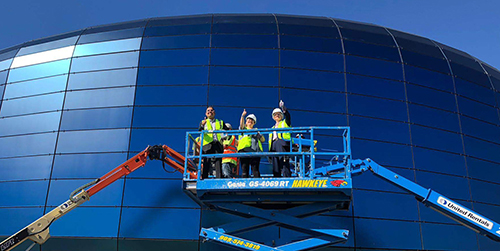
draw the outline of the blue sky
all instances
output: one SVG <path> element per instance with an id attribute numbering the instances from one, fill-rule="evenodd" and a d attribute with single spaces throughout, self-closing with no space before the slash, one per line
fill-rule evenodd
<path id="1" fill-rule="evenodd" d="M 0 49 L 2 49 L 31 40 L 97 25 L 155 17 L 210 13 L 272 13 L 323 16 L 376 24 L 430 38 L 466 52 L 491 65 L 500 70 L 500 1 L 440 1 L 374 0 L 352 1 L 344 0 L 255 0 L 251 1 L 237 0 L 144 0 L 140 1 L 120 0 L 23 0 L 11 1 L 2 1 L 0 33 Z"/>

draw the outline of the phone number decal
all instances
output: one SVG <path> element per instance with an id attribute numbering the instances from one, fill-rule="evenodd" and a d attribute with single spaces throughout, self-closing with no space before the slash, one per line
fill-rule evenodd
<path id="1" fill-rule="evenodd" d="M 261 246 L 253 243 L 229 237 L 222 235 L 219 237 L 219 241 L 220 240 L 227 243 L 244 247 L 256 250 L 259 250 Z"/>

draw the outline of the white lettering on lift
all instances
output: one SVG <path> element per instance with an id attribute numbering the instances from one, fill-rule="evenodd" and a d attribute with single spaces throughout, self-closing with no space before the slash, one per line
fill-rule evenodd
<path id="1" fill-rule="evenodd" d="M 445 207 L 445 208 L 458 214 L 464 218 L 466 218 L 490 230 L 492 229 L 493 225 L 489 220 L 484 218 L 465 208 L 461 206 L 450 200 L 440 196 L 437 202 L 441 205 Z"/>
<path id="2" fill-rule="evenodd" d="M 242 188 L 246 187 L 246 183 L 244 182 L 233 182 L 231 181 L 227 183 L 228 187 L 231 188 Z"/>

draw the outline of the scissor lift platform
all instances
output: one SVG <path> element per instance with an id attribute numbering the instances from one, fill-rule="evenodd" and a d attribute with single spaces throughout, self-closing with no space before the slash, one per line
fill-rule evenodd
<path id="1" fill-rule="evenodd" d="M 295 146 L 285 153 L 268 152 L 262 153 L 215 154 L 195 155 L 190 153 L 189 142 L 196 143 L 195 136 L 202 138 L 204 133 L 217 133 L 217 131 L 188 132 L 186 138 L 186 167 L 190 160 L 197 159 L 201 163 L 202 158 L 232 157 L 267 157 L 287 155 L 294 164 L 292 177 L 284 178 L 265 177 L 261 178 L 232 178 L 218 179 L 210 177 L 206 179 L 190 179 L 187 168 L 184 177 L 184 192 L 203 207 L 242 217 L 241 221 L 201 229 L 200 235 L 203 239 L 215 241 L 224 244 L 249 250 L 303 250 L 347 241 L 349 231 L 344 229 L 335 229 L 307 220 L 306 217 L 335 210 L 348 210 L 351 202 L 352 186 L 349 170 L 350 152 L 349 127 L 312 127 L 310 128 L 297 128 L 275 129 L 300 134 L 306 134 L 310 137 L 293 139 L 290 143 Z M 311 238 L 276 247 L 243 239 L 236 236 L 241 233 L 266 227 L 276 225 L 309 235 Z M 339 137 L 334 139 L 343 141 L 344 150 L 336 152 L 315 152 L 315 141 L 313 137 L 315 130 L 341 130 Z M 331 158 L 336 159 L 335 163 L 328 164 L 328 170 L 322 169 L 327 175 L 315 171 L 315 161 L 317 155 L 327 155 Z M 232 131 L 228 134 L 250 133 L 248 131 Z M 199 163 L 197 173 L 201 174 L 201 167 Z M 259 132 L 271 131 L 267 129 Z"/>

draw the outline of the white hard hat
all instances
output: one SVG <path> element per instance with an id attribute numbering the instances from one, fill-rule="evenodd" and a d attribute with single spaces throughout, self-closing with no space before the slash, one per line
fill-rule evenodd
<path id="1" fill-rule="evenodd" d="M 230 123 L 225 123 L 225 125 L 227 128 L 232 129 L 232 127 Z"/>
<path id="2" fill-rule="evenodd" d="M 275 113 L 281 113 L 282 117 L 283 115 L 283 113 L 281 109 L 279 108 L 275 108 L 272 113 L 272 117 Z"/>
<path id="3" fill-rule="evenodd" d="M 246 119 L 250 119 L 254 120 L 255 123 L 257 123 L 257 119 L 255 115 L 253 114 L 251 114 L 247 116 Z"/>

